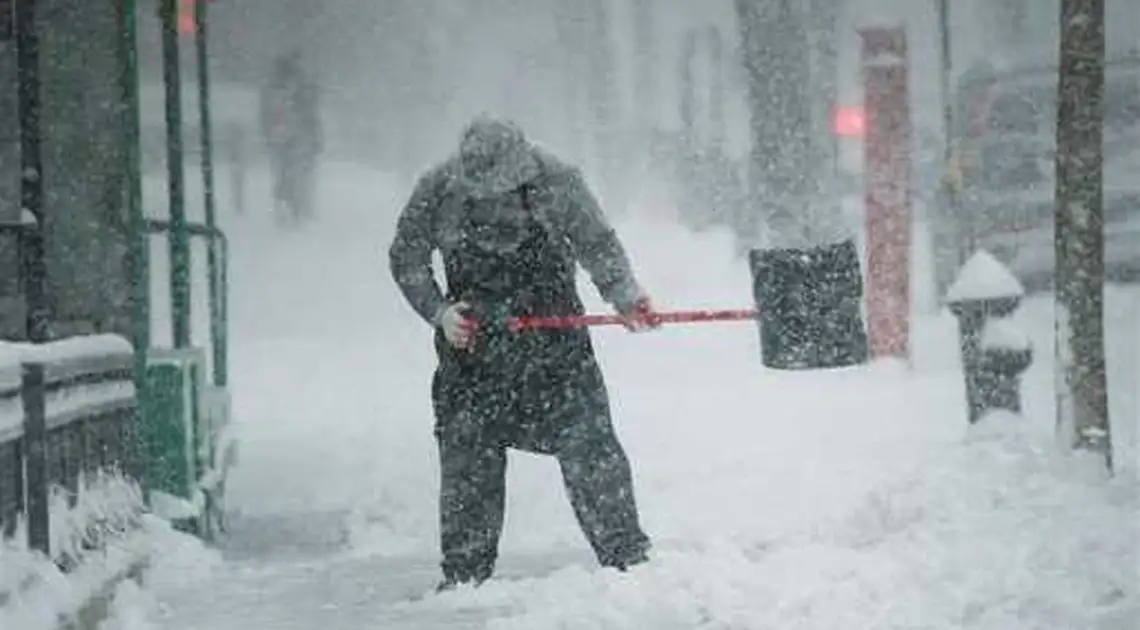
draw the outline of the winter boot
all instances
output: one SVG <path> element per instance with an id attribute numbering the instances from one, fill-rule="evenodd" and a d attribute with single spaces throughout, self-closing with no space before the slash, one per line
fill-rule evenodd
<path id="1" fill-rule="evenodd" d="M 449 591 L 460 586 L 467 585 L 477 588 L 489 579 L 493 573 L 493 566 L 489 564 L 481 564 L 476 566 L 459 569 L 449 566 L 444 568 L 444 578 L 437 587 L 437 592 Z"/>

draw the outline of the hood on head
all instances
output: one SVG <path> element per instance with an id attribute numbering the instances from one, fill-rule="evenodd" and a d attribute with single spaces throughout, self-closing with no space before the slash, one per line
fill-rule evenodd
<path id="1" fill-rule="evenodd" d="M 468 124 L 462 135 L 459 150 L 459 159 L 462 181 L 470 196 L 481 198 L 493 196 L 514 190 L 539 175 L 539 167 L 534 148 L 517 125 L 508 120 L 482 115 Z"/>

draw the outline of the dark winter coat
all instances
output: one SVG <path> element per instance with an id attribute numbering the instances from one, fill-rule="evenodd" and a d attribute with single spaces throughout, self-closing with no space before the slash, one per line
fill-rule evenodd
<path id="1" fill-rule="evenodd" d="M 576 170 L 530 147 L 497 170 L 497 182 L 463 173 L 461 159 L 450 160 L 422 178 L 399 219 L 396 236 L 390 248 L 390 266 L 397 284 L 414 309 L 427 321 L 434 323 L 444 308 L 457 300 L 470 303 L 484 326 L 472 352 L 451 348 L 437 330 L 435 342 L 440 362 L 433 381 L 433 403 L 436 413 L 436 433 L 443 441 L 513 447 L 536 452 L 559 453 L 588 437 L 610 435 L 608 398 L 587 330 L 515 334 L 502 327 L 504 316 L 582 314 L 583 308 L 575 287 L 578 262 L 588 271 L 603 297 L 621 311 L 629 310 L 641 293 L 620 243 Z M 441 251 L 447 278 L 446 292 L 436 284 L 430 258 L 435 250 Z"/>
<path id="2" fill-rule="evenodd" d="M 517 181 L 504 186 L 502 191 L 487 191 L 483 181 L 473 182 L 464 173 L 461 159 L 456 156 L 433 169 L 420 179 L 398 220 L 396 235 L 389 252 L 391 272 L 398 286 L 416 312 L 426 321 L 434 324 L 439 314 L 449 303 L 433 277 L 432 252 L 440 250 L 446 267 L 453 267 L 455 254 L 463 239 L 464 214 L 470 201 L 515 188 L 524 183 L 529 184 L 532 195 L 529 205 L 535 222 L 550 235 L 556 246 L 548 255 L 562 257 L 585 268 L 604 299 L 619 311 L 628 310 L 641 293 L 624 249 L 586 184 L 579 170 L 532 146 L 527 146 L 528 166 L 514 169 L 522 174 Z M 499 212 L 504 220 L 510 220 L 519 208 L 503 207 L 490 212 Z"/>

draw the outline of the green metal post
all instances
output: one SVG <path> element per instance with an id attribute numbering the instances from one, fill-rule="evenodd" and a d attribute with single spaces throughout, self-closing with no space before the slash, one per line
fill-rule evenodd
<path id="1" fill-rule="evenodd" d="M 125 135 L 123 147 L 128 179 L 126 203 L 130 226 L 128 253 L 132 278 L 131 296 L 132 302 L 132 341 L 134 349 L 136 390 L 142 393 L 145 380 L 146 357 L 150 344 L 149 239 L 142 203 L 140 128 L 137 19 L 137 0 L 125 0 L 120 6 L 120 27 L 122 62 L 123 127 Z"/>
<path id="2" fill-rule="evenodd" d="M 212 133 L 210 102 L 207 1 L 197 1 L 194 6 L 196 52 L 197 52 L 201 155 L 201 167 L 203 182 L 205 223 L 210 232 L 216 228 L 215 198 Z M 218 239 L 210 235 L 207 247 L 207 256 L 209 291 L 209 311 L 214 385 L 225 387 L 227 379 L 226 327 L 221 308 L 221 280 L 219 276 Z"/>
<path id="3" fill-rule="evenodd" d="M 166 125 L 170 231 L 169 239 L 170 255 L 172 324 L 174 348 L 188 348 L 191 344 L 190 315 L 191 308 L 189 235 L 185 213 L 185 185 L 182 132 L 182 113 L 179 38 L 177 28 L 177 0 L 162 0 L 159 10 L 161 23 Z"/>

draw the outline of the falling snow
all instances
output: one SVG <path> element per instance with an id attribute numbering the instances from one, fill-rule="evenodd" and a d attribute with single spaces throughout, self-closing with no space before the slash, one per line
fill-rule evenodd
<path id="1" fill-rule="evenodd" d="M 216 196 L 228 247 L 231 428 L 242 454 L 226 483 L 229 531 L 211 545 L 175 530 L 167 520 L 198 515 L 205 499 L 155 494 L 145 515 L 137 486 L 116 474 L 84 478 L 77 496 L 52 492 L 52 549 L 77 565 L 71 573 L 27 548 L 23 522 L 0 546 L 0 629 L 51 630 L 81 602 L 101 595 L 108 612 L 96 630 L 582 629 L 1126 630 L 1140 627 L 1140 460 L 1139 288 L 1106 286 L 1107 365 L 1117 469 L 1114 478 L 1086 474 L 1088 461 L 1056 447 L 1073 432 L 1068 314 L 1029 281 L 1053 263 L 1051 114 L 1052 74 L 1019 71 L 1056 57 L 1057 7 L 1019 13 L 991 0 L 951 2 L 951 101 L 943 104 L 935 4 L 904 0 L 804 0 L 809 64 L 775 49 L 802 31 L 780 28 L 755 40 L 793 75 L 746 71 L 737 19 L 748 0 L 365 2 L 302 0 L 275 14 L 210 3 L 211 22 Z M 432 322 L 453 342 L 463 318 L 429 282 L 456 273 L 478 228 L 448 222 L 488 214 L 482 251 L 517 252 L 534 234 L 514 231 L 535 216 L 556 250 L 575 253 L 582 268 L 568 271 L 589 314 L 651 303 L 662 310 L 755 308 L 748 249 L 783 251 L 797 261 L 837 243 L 854 243 L 864 268 L 845 270 L 871 287 L 883 278 L 863 204 L 911 205 L 909 361 L 872 361 L 836 369 L 780 370 L 765 368 L 755 321 L 670 326 L 633 335 L 619 325 L 589 330 L 605 387 L 597 386 L 628 459 L 639 519 L 652 542 L 649 561 L 624 572 L 600 568 L 574 509 L 564 471 L 592 479 L 614 453 L 569 462 L 513 449 L 507 454 L 505 520 L 495 577 L 439 594 L 441 460 Z M 26 171 L 0 128 L 0 218 L 37 224 L 13 183 L 44 183 L 51 228 L 66 236 L 49 255 L 57 316 L 80 330 L 105 326 L 95 311 L 128 309 L 126 265 L 118 157 L 99 153 L 120 138 L 118 49 L 73 43 L 63 34 L 44 41 L 60 68 L 45 71 L 49 164 Z M 968 424 L 956 324 L 945 303 L 1021 299 L 1016 313 L 987 322 L 980 342 L 990 349 L 1033 350 L 1019 413 L 992 412 Z M 864 111 L 863 70 L 895 67 L 907 63 L 911 157 L 906 184 L 873 173 L 862 138 L 831 136 L 831 108 L 860 112 L 872 133 L 884 121 Z M 150 5 L 139 2 L 143 201 L 148 217 L 169 218 L 160 36 Z M 1116 156 L 1106 161 L 1105 203 L 1127 208 L 1137 194 L 1136 111 L 1108 100 Z M 0 390 L 19 383 L 19 362 L 132 350 L 122 337 L 98 334 L 42 348 L 0 340 Z M 203 221 L 196 67 L 185 54 L 183 101 L 188 218 Z M 532 144 L 500 170 L 472 176 L 498 153 L 463 131 L 481 111 L 510 120 Z M 980 101 L 992 134 L 980 147 L 958 146 L 964 205 L 939 213 L 946 132 L 956 146 Z M 149 240 L 151 331 L 157 346 L 171 337 L 169 242 Z M 196 240 L 190 274 L 194 345 L 202 344 L 210 327 L 204 250 Z M 1135 212 L 1106 220 L 1106 264 L 1136 262 Z M 861 26 L 904 27 L 908 54 L 859 56 Z M 525 405 L 539 420 L 583 403 L 561 376 Z M 1109 50 L 1135 40 L 1135 0 L 1108 0 Z M 939 230 L 969 218 L 977 246 L 961 269 Z M 0 124 L 15 119 L 10 54 L 0 40 Z M 50 397 L 52 406 L 134 395 L 121 384 Z M 20 432 L 21 402 L 0 400 L 0 440 Z M 842 295 L 860 330 L 875 321 L 874 300 Z M 403 223 L 405 247 L 388 256 L 408 199 L 433 207 Z M 551 261 L 537 257 L 482 280 L 500 283 Z M 477 407 L 499 400 L 468 399 L 447 419 L 463 421 Z M 540 211 L 510 197 L 534 182 Z M 1127 70 L 1109 73 L 1110 89 L 1133 85 Z M 748 91 L 750 75 L 789 89 Z M 508 381 L 491 390 L 507 400 L 525 389 Z M 515 368 L 538 362 L 538 351 L 510 355 Z M 992 74 L 1002 90 L 968 96 Z M 829 298 L 809 285 L 783 298 Z M 120 579 L 145 557 L 150 560 L 139 579 Z M 1069 208 L 1077 225 L 1089 223 L 1089 207 Z M 67 13 L 52 29 L 88 24 Z M 825 300 L 808 318 L 841 310 Z M 758 137 L 783 139 L 752 152 Z M 431 194 L 412 195 L 418 179 Z"/>

